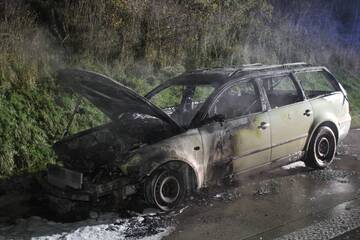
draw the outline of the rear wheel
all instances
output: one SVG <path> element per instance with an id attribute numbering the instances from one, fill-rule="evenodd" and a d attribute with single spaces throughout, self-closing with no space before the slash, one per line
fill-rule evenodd
<path id="1" fill-rule="evenodd" d="M 316 130 L 315 134 L 310 143 L 307 155 L 305 162 L 307 166 L 316 169 L 323 169 L 329 166 L 332 162 L 335 156 L 336 150 L 336 144 L 337 146 L 336 138 L 334 133 L 330 128 L 326 126 L 322 126 Z"/>
<path id="2" fill-rule="evenodd" d="M 162 210 L 167 211 L 172 209 L 179 205 L 183 200 L 186 194 L 186 188 L 184 182 L 183 176 L 178 172 L 174 170 L 164 169 L 160 169 L 152 175 L 146 183 L 145 190 L 145 198 L 147 202 Z"/>

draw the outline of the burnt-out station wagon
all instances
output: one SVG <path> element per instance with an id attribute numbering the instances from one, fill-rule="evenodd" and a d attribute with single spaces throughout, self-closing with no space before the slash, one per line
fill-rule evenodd
<path id="1" fill-rule="evenodd" d="M 164 210 L 172 209 L 179 204 L 187 193 L 256 169 L 276 167 L 300 160 L 305 162 L 308 167 L 321 169 L 328 166 L 334 159 L 337 145 L 348 133 L 351 121 L 347 93 L 341 85 L 325 67 L 314 66 L 304 63 L 277 65 L 252 64 L 228 69 L 210 69 L 187 72 L 165 82 L 143 97 L 132 90 L 106 76 L 84 70 L 68 69 L 59 71 L 60 83 L 90 101 L 111 119 L 109 123 L 66 137 L 53 146 L 61 165 L 49 167 L 43 185 L 48 193 L 58 198 L 95 203 L 109 196 L 125 199 L 134 194 L 143 195 L 145 200 L 150 204 Z"/>

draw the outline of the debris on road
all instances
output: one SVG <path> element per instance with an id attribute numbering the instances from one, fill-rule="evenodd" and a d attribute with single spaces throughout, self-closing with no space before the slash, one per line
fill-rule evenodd
<path id="1" fill-rule="evenodd" d="M 88 219 L 83 221 L 72 223 L 59 223 L 51 221 L 38 217 L 33 217 L 26 219 L 21 219 L 17 220 L 16 225 L 0 227 L 0 239 L 26 239 L 30 238 L 34 240 L 41 240 L 45 239 L 50 240 L 65 239 L 69 240 L 76 239 L 96 240 L 131 239 L 138 240 L 142 239 L 153 240 L 160 239 L 169 234 L 174 230 L 174 219 L 165 215 L 135 215 L 129 218 L 120 218 L 118 214 L 111 213 L 101 215 L 96 219 Z"/>

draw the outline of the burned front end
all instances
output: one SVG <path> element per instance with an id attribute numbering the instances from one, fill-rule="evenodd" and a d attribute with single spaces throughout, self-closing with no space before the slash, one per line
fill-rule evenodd
<path id="1" fill-rule="evenodd" d="M 65 199 L 90 202 L 98 202 L 102 197 L 111 195 L 123 199 L 135 193 L 139 187 L 141 175 L 146 175 L 146 172 L 133 174 L 121 170 L 121 166 L 126 165 L 127 161 L 140 149 L 144 146 L 152 144 L 175 135 L 179 132 L 179 127 L 169 116 L 146 99 L 138 95 L 134 91 L 115 81 L 103 75 L 87 71 L 74 69 L 65 69 L 58 72 L 59 81 L 66 88 L 89 101 L 109 118 L 111 122 L 101 126 L 97 127 L 66 137 L 54 144 L 53 148 L 58 158 L 58 163 L 49 167 L 46 174 L 41 179 L 42 186 L 49 195 Z"/>
<path id="2" fill-rule="evenodd" d="M 42 185 L 48 193 L 54 196 L 71 200 L 97 202 L 104 196 L 112 195 L 117 198 L 124 199 L 137 192 L 137 188 L 141 188 L 140 179 L 122 172 L 121 168 L 135 152 L 143 146 L 151 144 L 173 135 L 173 132 L 168 129 L 162 122 L 155 118 L 131 114 L 126 118 L 124 117 L 117 122 L 112 122 L 102 126 L 87 130 L 65 138 L 54 144 L 54 150 L 58 157 L 59 163 L 60 164 L 49 166 L 48 170 Z"/>

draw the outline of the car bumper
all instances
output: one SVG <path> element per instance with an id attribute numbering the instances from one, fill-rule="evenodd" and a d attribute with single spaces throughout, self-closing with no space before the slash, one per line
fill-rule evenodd
<path id="1" fill-rule="evenodd" d="M 110 195 L 116 192 L 116 196 L 125 199 L 130 195 L 136 193 L 137 186 L 131 183 L 130 178 L 124 177 L 120 177 L 114 180 L 105 183 L 99 184 L 82 184 L 77 188 L 71 187 L 71 184 L 66 184 L 66 178 L 63 179 L 65 183 L 64 185 L 56 184 L 56 180 L 52 182 L 48 172 L 42 175 L 39 179 L 40 184 L 45 192 L 46 193 L 56 197 L 76 201 L 97 202 L 100 198 L 105 196 Z"/>
<path id="2" fill-rule="evenodd" d="M 350 113 L 348 116 L 340 121 L 339 122 L 339 141 L 342 141 L 347 135 L 350 129 L 351 125 L 351 118 Z"/>

